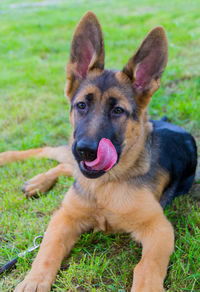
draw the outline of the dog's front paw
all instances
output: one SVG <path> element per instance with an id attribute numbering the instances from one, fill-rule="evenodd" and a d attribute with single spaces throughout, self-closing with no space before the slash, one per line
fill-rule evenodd
<path id="1" fill-rule="evenodd" d="M 55 181 L 56 180 L 54 180 L 46 175 L 47 174 L 39 174 L 28 181 L 23 185 L 22 190 L 28 198 L 29 197 L 34 196 L 38 194 L 39 193 L 44 193 L 46 192 L 54 185 Z"/>
<path id="2" fill-rule="evenodd" d="M 51 281 L 50 281 L 44 277 L 40 276 L 36 277 L 33 277 L 27 276 L 22 282 L 18 284 L 14 291 L 15 292 L 49 292 L 51 289 Z"/>
<path id="3" fill-rule="evenodd" d="M 140 292 L 143 291 L 141 292 L 145 291 L 143 292 L 155 291 L 153 290 L 149 290 L 148 288 L 144 288 L 142 291 L 141 289 L 137 290 L 136 289 L 132 287 L 130 292 L 138 292 L 136 291 Z M 163 288 L 160 292 L 165 292 L 167 291 Z"/>

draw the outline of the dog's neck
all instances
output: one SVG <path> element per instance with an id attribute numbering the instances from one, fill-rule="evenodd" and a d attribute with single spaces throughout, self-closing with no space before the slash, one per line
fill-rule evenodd
<path id="1" fill-rule="evenodd" d="M 150 153 L 148 145 L 148 139 L 149 135 L 152 131 L 152 125 L 148 120 L 143 126 L 142 132 L 144 133 L 140 135 L 138 139 L 141 141 L 135 145 L 136 144 L 131 144 L 124 154 L 122 156 L 118 164 L 110 171 L 109 175 L 111 180 L 128 180 L 132 177 L 135 177 L 147 173 L 150 167 Z"/>

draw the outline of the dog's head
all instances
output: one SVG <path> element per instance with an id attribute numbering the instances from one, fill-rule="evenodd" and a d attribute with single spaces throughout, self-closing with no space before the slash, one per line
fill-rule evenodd
<path id="1" fill-rule="evenodd" d="M 151 30 L 142 43 L 137 51 L 124 67 L 122 71 L 104 70 L 104 44 L 103 37 L 100 25 L 96 17 L 92 12 L 88 12 L 83 17 L 76 28 L 75 32 L 72 39 L 70 57 L 67 67 L 67 81 L 66 93 L 71 103 L 71 122 L 74 127 L 74 139 L 72 149 L 73 153 L 81 171 L 87 178 L 96 178 L 102 175 L 116 165 L 131 147 L 137 148 L 137 144 L 141 143 L 140 137 L 144 135 L 143 127 L 146 117 L 145 113 L 148 105 L 153 94 L 159 87 L 160 83 L 160 79 L 167 62 L 168 49 L 166 36 L 163 28 L 159 26 Z"/>

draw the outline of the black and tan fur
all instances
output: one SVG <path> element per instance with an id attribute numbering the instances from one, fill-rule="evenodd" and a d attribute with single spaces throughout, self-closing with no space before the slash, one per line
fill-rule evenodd
<path id="1" fill-rule="evenodd" d="M 0 154 L 0 164 L 25 159 L 31 156 L 40 157 L 46 157 L 58 160 L 60 164 L 46 173 L 35 177 L 24 186 L 24 191 L 29 197 L 39 191 L 45 191 L 49 189 L 60 174 L 73 175 L 76 180 L 67 193 L 59 209 L 52 218 L 46 232 L 39 252 L 33 264 L 30 272 L 22 283 L 17 286 L 15 292 L 30 291 L 49 291 L 59 269 L 63 259 L 70 251 L 80 234 L 91 229 L 113 232 L 126 232 L 143 245 L 142 258 L 134 270 L 132 292 L 159 292 L 164 291 L 163 284 L 170 255 L 173 251 L 174 243 L 174 235 L 172 226 L 163 214 L 162 206 L 169 204 L 174 197 L 189 190 L 193 180 L 196 166 L 196 147 L 193 137 L 182 129 L 163 121 L 149 121 L 147 113 L 147 108 L 153 94 L 159 87 L 161 76 L 166 66 L 168 52 L 166 36 L 163 27 L 157 27 L 150 31 L 135 54 L 121 71 L 104 70 L 104 46 L 102 32 L 96 16 L 89 11 L 81 20 L 76 29 L 72 41 L 70 58 L 67 68 L 67 81 L 66 93 L 71 103 L 70 121 L 75 128 L 68 147 L 44 148 L 18 152 L 7 152 Z M 116 149 L 118 156 L 117 164 L 108 172 L 100 171 L 93 171 L 83 168 L 80 161 L 95 159 L 99 142 L 103 137 L 110 140 Z"/>

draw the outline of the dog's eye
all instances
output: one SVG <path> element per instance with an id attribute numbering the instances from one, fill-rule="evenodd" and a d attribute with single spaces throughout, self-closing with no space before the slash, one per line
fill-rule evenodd
<path id="1" fill-rule="evenodd" d="M 76 105 L 76 107 L 80 110 L 82 110 L 86 109 L 86 103 L 82 102 L 78 102 Z"/>
<path id="2" fill-rule="evenodd" d="M 113 114 L 111 115 L 118 116 L 124 113 L 124 109 L 120 107 L 117 107 L 113 108 L 111 112 Z"/>

